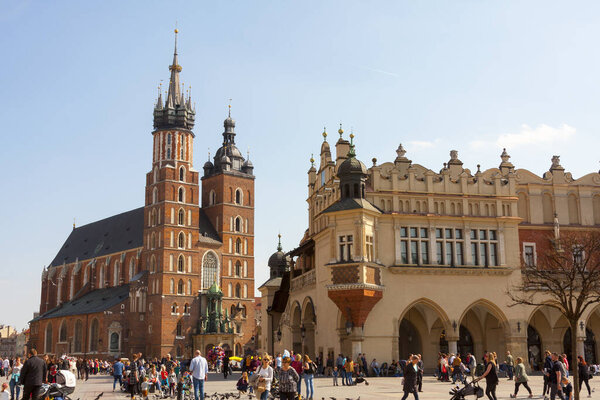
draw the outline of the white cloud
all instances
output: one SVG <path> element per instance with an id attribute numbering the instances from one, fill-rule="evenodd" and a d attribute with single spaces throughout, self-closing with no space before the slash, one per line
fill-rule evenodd
<path id="1" fill-rule="evenodd" d="M 435 146 L 440 143 L 440 139 L 436 139 L 432 141 L 409 141 L 408 144 L 412 150 L 424 149 L 431 148 Z"/>
<path id="2" fill-rule="evenodd" d="M 491 138 L 488 140 L 475 140 L 470 142 L 469 146 L 474 149 L 481 149 L 492 145 L 501 148 L 505 147 L 512 149 L 534 145 L 536 146 L 546 144 L 556 144 L 565 142 L 571 139 L 576 134 L 576 128 L 563 124 L 555 128 L 545 124 L 541 124 L 534 128 L 526 124 L 522 124 L 519 132 L 515 133 L 506 133 L 498 135 L 495 139 Z"/>

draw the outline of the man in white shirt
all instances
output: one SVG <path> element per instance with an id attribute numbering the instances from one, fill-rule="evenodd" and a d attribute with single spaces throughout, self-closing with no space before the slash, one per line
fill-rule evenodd
<path id="1" fill-rule="evenodd" d="M 8 372 L 10 368 L 10 361 L 8 357 L 6 357 L 3 362 L 4 376 L 8 378 Z"/>
<path id="2" fill-rule="evenodd" d="M 190 364 L 189 370 L 192 374 L 195 400 L 204 400 L 204 382 L 207 378 L 208 370 L 208 366 L 207 362 L 205 358 L 201 356 L 200 350 L 196 350 L 195 355 Z"/>

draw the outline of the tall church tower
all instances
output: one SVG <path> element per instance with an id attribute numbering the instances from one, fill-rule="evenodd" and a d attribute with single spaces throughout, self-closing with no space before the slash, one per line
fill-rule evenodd
<path id="1" fill-rule="evenodd" d="M 145 300 L 136 306 L 146 315 L 147 332 L 139 332 L 146 344 L 146 354 L 168 354 L 182 356 L 190 339 L 195 321 L 180 316 L 190 316 L 190 306 L 197 312 L 197 294 L 200 284 L 200 261 L 194 247 L 198 241 L 199 207 L 199 173 L 193 169 L 193 148 L 195 112 L 190 96 L 184 97 L 179 75 L 182 69 L 178 62 L 177 45 L 177 30 L 175 30 L 175 48 L 172 65 L 168 66 L 171 74 L 166 100 L 159 94 L 154 110 L 152 171 L 147 174 L 146 180 L 144 230 L 144 246 L 141 256 L 142 270 L 148 270 Z"/>
<path id="2" fill-rule="evenodd" d="M 252 163 L 244 158 L 235 143 L 235 122 L 231 117 L 231 106 L 227 117 L 224 121 L 223 143 L 214 156 L 214 162 L 207 161 L 204 166 L 204 175 L 202 179 L 202 208 L 222 239 L 221 286 L 224 294 L 223 307 L 228 310 L 233 321 L 234 331 L 240 335 L 238 343 L 243 347 L 253 347 L 254 307 L 254 177 Z"/>

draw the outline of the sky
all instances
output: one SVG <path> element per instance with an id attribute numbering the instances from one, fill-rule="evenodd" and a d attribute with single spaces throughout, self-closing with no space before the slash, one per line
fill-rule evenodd
<path id="1" fill-rule="evenodd" d="M 560 154 L 562 165 L 576 177 L 598 170 L 600 67 L 598 47 L 600 3 L 545 1 L 236 1 L 0 1 L 0 88 L 0 169 L 4 188 L 0 200 L 0 298 L 4 299 L 0 321 L 23 329 L 39 307 L 41 274 L 71 232 L 74 217 L 78 226 L 144 205 L 145 174 L 151 169 L 153 108 L 159 83 L 168 81 L 176 25 L 179 30 L 178 46 L 182 81 L 191 86 L 196 108 L 195 169 L 200 170 L 208 155 L 219 147 L 229 98 L 236 123 L 236 144 L 245 153 L 249 150 L 256 174 L 255 254 L 256 288 L 268 278 L 267 259 L 275 250 L 279 231 L 285 251 L 296 247 L 307 225 L 307 173 L 312 152 L 317 160 L 324 126 L 334 144 L 339 124 L 354 132 L 358 158 L 368 165 L 375 156 L 379 163 L 393 160 L 401 142 L 414 162 L 438 172 L 454 148 L 470 170 L 498 167 L 503 146 L 517 168 L 526 168 L 540 175 L 549 169 L 551 156 Z"/>

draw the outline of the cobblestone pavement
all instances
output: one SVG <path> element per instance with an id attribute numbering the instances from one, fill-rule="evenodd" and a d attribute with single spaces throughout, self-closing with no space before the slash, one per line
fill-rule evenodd
<path id="1" fill-rule="evenodd" d="M 369 386 L 362 384 L 351 387 L 340 386 L 334 387 L 330 378 L 318 378 L 314 380 L 315 392 L 314 400 L 335 398 L 341 400 L 361 398 L 361 400 L 378 399 L 401 399 L 402 395 L 401 388 L 401 378 L 368 378 Z M 106 376 L 91 376 L 87 382 L 78 381 L 76 392 L 70 397 L 74 400 L 93 400 L 102 392 L 101 400 L 126 400 L 130 396 L 119 392 L 112 392 L 112 377 Z M 438 382 L 434 377 L 424 377 L 423 392 L 419 393 L 419 400 L 443 400 L 451 398 L 448 393 L 452 386 L 451 384 Z M 239 372 L 225 381 L 220 374 L 211 373 L 206 383 L 206 394 L 235 392 L 235 385 L 239 376 Z M 498 399 L 508 399 L 514 388 L 514 382 L 502 378 L 497 391 Z M 543 384 L 541 376 L 531 376 L 530 385 L 533 391 L 535 399 L 542 399 L 541 393 Z M 592 394 L 592 398 L 600 399 L 600 376 L 590 381 L 592 389 L 597 389 Z M 527 398 L 526 392 L 522 386 L 519 391 L 519 398 Z M 587 392 L 583 389 L 581 399 L 587 398 Z M 304 393 L 305 387 L 303 382 L 302 390 Z M 249 399 L 247 395 L 241 399 Z M 408 399 L 414 399 L 411 394 Z M 476 399 L 472 395 L 469 399 Z"/>

